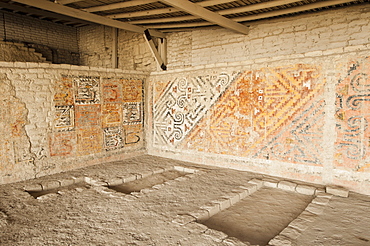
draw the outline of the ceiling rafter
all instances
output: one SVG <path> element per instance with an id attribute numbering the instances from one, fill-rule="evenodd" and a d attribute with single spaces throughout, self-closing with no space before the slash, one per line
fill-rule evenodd
<path id="1" fill-rule="evenodd" d="M 194 3 L 190 2 L 186 0 L 161 0 L 161 2 L 163 2 L 174 7 L 190 14 L 206 20 L 210 22 L 242 34 L 248 34 L 249 32 L 249 27 L 246 26 L 227 18 L 223 17 L 223 16 L 209 10 L 205 9 L 205 8 Z"/>
<path id="2" fill-rule="evenodd" d="M 138 17 L 151 15 L 164 14 L 168 13 L 181 12 L 178 10 L 170 7 L 168 8 L 162 8 L 154 10 L 139 11 L 126 13 L 118 14 L 107 15 L 106 17 L 112 18 L 115 19 L 123 18 Z M 236 1 L 234 0 L 207 0 L 209 1 L 205 1 L 196 3 L 194 3 L 202 7 L 212 6 L 227 3 Z M 129 1 L 132 2 L 137 2 L 135 1 Z M 125 2 L 125 3 L 129 3 L 130 2 Z M 120 3 L 123 4 L 125 4 L 124 3 Z M 110 5 L 105 5 L 108 6 Z"/>
<path id="3" fill-rule="evenodd" d="M 171 17 L 165 18 L 147 19 L 131 21 L 128 21 L 128 23 L 133 24 L 141 24 L 156 23 L 177 22 L 191 20 L 200 19 L 197 17 L 195 17 L 191 15 L 187 15 L 189 16 Z"/>
<path id="4" fill-rule="evenodd" d="M 101 16 L 76 9 L 65 6 L 45 0 L 13 0 L 13 1 L 42 9 L 76 18 L 81 19 L 100 24 L 113 27 L 130 31 L 138 33 L 144 33 L 145 28 L 115 20 L 102 16 Z M 153 36 L 160 37 L 165 37 L 164 33 L 158 31 L 152 30 L 151 32 Z"/>
<path id="5" fill-rule="evenodd" d="M 223 10 L 217 11 L 216 13 L 223 15 L 240 13 L 258 10 L 268 8 L 279 6 L 296 2 L 299 2 L 299 0 L 277 0 L 275 1 L 259 3 L 258 3 L 251 5 Z M 135 24 L 157 23 L 173 22 L 176 22 L 188 20 L 193 20 L 198 19 L 198 17 L 190 16 L 181 16 L 179 17 L 163 18 L 139 20 L 135 21 L 131 21 L 128 23 Z"/>
<path id="6" fill-rule="evenodd" d="M 129 7 L 137 6 L 155 2 L 157 2 L 157 0 L 131 0 L 133 1 L 123 2 L 117 3 L 99 6 L 87 8 L 81 9 L 88 12 L 95 12 L 111 10 Z"/>
<path id="7" fill-rule="evenodd" d="M 304 11 L 312 10 L 314 9 L 332 6 L 346 3 L 353 2 L 353 0 L 332 0 L 330 1 L 326 1 L 313 3 L 294 7 L 286 9 L 277 10 L 264 13 L 256 14 L 242 17 L 238 17 L 230 18 L 231 20 L 239 22 L 250 21 L 267 18 L 274 17 L 287 14 L 292 14 Z M 201 27 L 213 25 L 211 23 L 202 21 L 204 22 L 186 23 L 168 24 L 148 25 L 144 25 L 148 28 L 165 29 L 181 28 Z"/>
<path id="8" fill-rule="evenodd" d="M 64 5 L 77 2 L 84 1 L 82 0 L 56 0 L 53 2 L 58 3 Z"/>
<path id="9" fill-rule="evenodd" d="M 300 0 L 276 0 L 274 1 L 264 2 L 250 5 L 246 6 L 228 9 L 218 11 L 219 14 L 225 15 L 239 13 L 254 11 L 268 8 L 272 8 L 278 6 L 289 4 L 296 2 L 300 2 Z"/>
<path id="10" fill-rule="evenodd" d="M 42 19 L 49 18 L 55 18 L 53 19 L 68 21 L 67 25 L 68 24 L 78 23 L 81 24 L 91 24 L 91 22 L 84 21 L 79 19 L 62 15 L 54 13 L 48 12 L 42 10 L 25 7 L 19 5 L 9 4 L 1 2 L 0 3 L 0 8 L 3 8 L 16 11 L 19 12 L 27 13 L 27 15 L 34 15 L 41 16 L 38 18 Z"/>
<path id="11" fill-rule="evenodd" d="M 128 18 L 145 16 L 152 15 L 162 14 L 167 13 L 180 12 L 175 8 L 162 8 L 160 9 L 155 9 L 143 11 L 133 12 L 124 13 L 120 14 L 115 14 L 104 16 L 106 17 L 114 19 Z"/>
<path id="12" fill-rule="evenodd" d="M 242 22 L 245 21 L 255 20 L 265 18 L 273 17 L 281 15 L 289 14 L 310 10 L 337 5 L 346 3 L 353 2 L 353 0 L 332 0 L 328 1 L 325 1 L 312 3 L 304 5 L 294 7 L 286 9 L 277 10 L 265 13 L 257 14 L 250 16 L 232 18 L 233 20 Z"/>
<path id="13" fill-rule="evenodd" d="M 211 26 L 218 25 L 231 29 L 238 32 L 247 33 L 247 27 L 237 22 L 245 22 L 279 16 L 290 16 L 299 13 L 314 12 L 345 6 L 368 3 L 369 0 L 332 0 L 328 1 L 322 0 L 255 0 L 251 1 L 239 0 L 147 0 L 0 0 L 0 10 L 3 6 L 4 11 L 9 11 L 18 12 L 38 18 L 76 27 L 83 25 L 94 23 L 115 27 L 122 29 L 141 33 L 147 28 L 163 29 L 165 33 L 182 30 L 188 30 L 193 27 Z M 164 37 L 164 33 L 154 30 L 151 32 L 153 36 Z M 45 4 L 54 8 L 44 8 Z"/>

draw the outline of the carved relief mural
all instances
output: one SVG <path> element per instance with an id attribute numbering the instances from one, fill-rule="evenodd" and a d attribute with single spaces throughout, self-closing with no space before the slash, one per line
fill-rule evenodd
<path id="1" fill-rule="evenodd" d="M 80 129 L 83 128 L 99 127 L 101 124 L 101 108 L 100 104 L 92 104 L 90 105 L 77 105 L 76 108 L 76 114 L 75 112 L 76 120 L 75 118 L 76 124 L 76 128 Z"/>
<path id="2" fill-rule="evenodd" d="M 269 159 L 316 165 L 321 165 L 322 161 L 320 156 L 323 133 L 323 122 L 325 101 L 321 98 L 325 82 L 321 75 L 320 68 L 312 65 L 297 64 L 293 66 L 270 68 L 263 68 L 259 70 L 242 72 L 231 75 L 224 74 L 208 79 L 201 77 L 193 78 L 189 80 L 181 80 L 177 79 L 170 84 L 154 106 L 154 142 L 158 145 L 177 146 L 181 148 L 221 154 L 228 154 L 263 159 Z"/>
<path id="3" fill-rule="evenodd" d="M 92 128 L 84 129 L 77 130 L 77 136 L 78 154 L 81 155 L 85 155 L 97 153 L 102 151 L 103 142 L 102 141 L 102 132 L 101 128 L 95 127 L 97 128 L 93 127 Z"/>
<path id="4" fill-rule="evenodd" d="M 64 106 L 55 106 L 55 120 L 54 125 L 56 130 L 59 131 L 72 131 L 74 128 L 75 121 L 74 118 L 74 114 L 75 116 L 73 105 L 66 105 Z"/>
<path id="5" fill-rule="evenodd" d="M 117 80 L 105 80 L 103 84 L 103 99 L 104 103 L 122 103 L 122 95 L 123 91 L 122 89 L 122 85 L 121 81 Z"/>
<path id="6" fill-rule="evenodd" d="M 143 132 L 142 125 L 125 125 L 124 128 L 124 144 L 128 145 L 132 145 L 140 142 L 143 138 Z"/>
<path id="7" fill-rule="evenodd" d="M 134 80 L 136 79 L 128 80 L 122 79 L 121 81 L 122 85 L 123 97 L 123 102 L 140 102 L 142 101 L 143 93 L 143 87 L 142 83 L 144 83 L 140 80 Z"/>
<path id="8" fill-rule="evenodd" d="M 102 123 L 104 128 L 108 127 L 119 126 L 122 124 L 122 112 L 123 114 L 122 108 L 122 104 L 118 103 L 104 103 L 102 107 Z"/>
<path id="9" fill-rule="evenodd" d="M 136 124 L 140 124 L 142 121 L 143 112 L 142 111 L 142 103 L 140 102 L 128 102 L 123 104 L 123 122 L 125 125 Z"/>
<path id="10" fill-rule="evenodd" d="M 100 81 L 98 77 L 85 77 L 82 76 L 74 78 L 75 88 L 75 94 L 74 96 L 76 105 L 77 104 L 91 104 L 100 103 L 100 85 L 99 81 Z"/>
<path id="11" fill-rule="evenodd" d="M 55 112 L 53 132 L 49 137 L 51 156 L 61 156 L 86 155 L 123 148 L 126 145 L 130 145 L 140 142 L 142 139 L 143 110 L 142 112 L 143 94 L 142 89 L 143 81 L 136 79 L 124 79 L 106 78 L 83 76 L 62 76 L 62 79 L 56 83 L 54 96 Z M 128 125 L 137 125 L 135 128 Z"/>
<path id="12" fill-rule="evenodd" d="M 112 150 L 121 148 L 124 146 L 123 139 L 123 133 L 122 128 L 123 127 L 120 126 L 116 127 L 104 128 L 104 146 L 105 150 Z"/>
<path id="13" fill-rule="evenodd" d="M 50 141 L 49 139 L 50 147 L 50 155 L 53 156 L 72 156 L 76 154 L 77 139 L 76 134 L 73 130 L 69 132 L 57 132 L 50 135 Z"/>
<path id="14" fill-rule="evenodd" d="M 336 148 L 335 161 L 336 168 L 365 172 L 370 172 L 370 131 L 369 127 L 370 117 L 370 58 L 349 63 L 347 75 L 339 80 L 336 89 L 336 103 L 337 139 L 335 144 Z"/>
<path id="15" fill-rule="evenodd" d="M 213 74 L 205 76 L 176 78 L 166 87 L 164 92 L 155 104 L 153 109 L 154 115 L 154 143 L 160 145 L 176 145 L 185 139 L 185 138 L 205 115 L 207 112 L 218 99 L 225 90 L 233 81 L 237 77 L 237 73 L 230 74 L 223 73 L 219 74 Z"/>

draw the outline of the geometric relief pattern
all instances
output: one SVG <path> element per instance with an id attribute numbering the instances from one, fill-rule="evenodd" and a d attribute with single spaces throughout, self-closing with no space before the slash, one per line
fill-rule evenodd
<path id="1" fill-rule="evenodd" d="M 73 95 L 74 95 L 73 90 L 73 83 L 72 79 L 67 76 L 62 76 L 61 80 L 57 81 L 54 85 L 54 88 L 55 92 L 53 101 L 55 106 L 59 106 L 72 105 L 74 104 L 74 100 Z"/>
<path id="2" fill-rule="evenodd" d="M 124 103 L 123 104 L 123 123 L 124 125 L 137 124 L 141 124 L 143 120 L 142 119 L 142 114 L 143 116 L 142 109 L 142 103 L 140 102 L 126 102 Z"/>
<path id="3" fill-rule="evenodd" d="M 102 151 L 102 133 L 101 128 L 90 128 L 88 129 L 83 129 L 77 130 L 77 139 L 78 151 L 79 155 L 87 155 L 97 153 Z"/>
<path id="4" fill-rule="evenodd" d="M 93 104 L 100 103 L 100 93 L 99 78 L 97 77 L 87 77 L 79 76 L 81 77 L 74 78 L 76 92 L 75 95 L 75 103 L 78 104 Z"/>
<path id="5" fill-rule="evenodd" d="M 321 99 L 325 82 L 321 77 L 318 66 L 299 64 L 292 66 L 272 68 L 263 68 L 259 70 L 243 72 L 227 90 L 188 136 L 182 144 L 183 148 L 222 154 L 230 154 L 265 159 L 270 159 L 316 165 L 321 165 L 322 161 L 320 157 L 323 134 L 323 122 L 325 101 Z"/>
<path id="6" fill-rule="evenodd" d="M 125 144 L 138 143 L 142 138 L 142 134 L 143 114 L 142 110 L 143 98 L 143 81 L 137 79 L 105 78 L 86 76 L 72 76 L 62 75 L 62 78 L 56 82 L 54 88 L 55 92 L 53 101 L 55 109 L 53 131 L 49 138 L 51 156 L 68 156 L 77 154 L 84 155 L 123 148 Z M 123 126 L 132 124 L 137 125 L 129 128 Z"/>
<path id="7" fill-rule="evenodd" d="M 123 87 L 122 89 L 123 91 L 123 101 L 126 102 L 142 102 L 143 94 L 143 81 L 141 80 L 130 79 L 132 80 L 121 79 Z"/>
<path id="8" fill-rule="evenodd" d="M 103 94 L 103 102 L 106 103 L 122 103 L 122 84 L 118 81 L 110 81 L 108 80 L 107 82 L 103 83 L 102 96 Z"/>
<path id="9" fill-rule="evenodd" d="M 109 128 L 104 128 L 104 146 L 105 150 L 111 150 L 118 149 L 123 147 L 123 134 L 122 127 L 111 127 Z"/>
<path id="10" fill-rule="evenodd" d="M 335 145 L 336 149 L 335 160 L 335 165 L 337 168 L 365 172 L 370 172 L 370 128 L 369 124 L 370 120 L 370 59 L 366 58 L 360 61 L 351 62 L 348 67 L 346 76 L 339 80 L 336 89 L 336 123 L 337 139 Z"/>
<path id="11" fill-rule="evenodd" d="M 101 109 L 99 104 L 93 104 L 89 105 L 77 105 L 76 108 L 76 128 L 80 129 L 81 128 L 99 127 L 101 125 L 100 121 L 101 117 Z"/>
<path id="12" fill-rule="evenodd" d="M 218 99 L 221 95 L 237 76 L 237 73 L 230 74 L 224 73 L 216 73 L 211 75 L 192 77 L 175 78 L 167 87 L 155 104 L 153 110 L 154 145 L 176 145 L 182 141 L 205 115 L 210 108 Z"/>
<path id="13" fill-rule="evenodd" d="M 122 104 L 114 103 L 105 103 L 107 104 L 103 104 L 102 111 L 102 120 L 103 120 L 102 124 L 103 128 L 115 126 L 120 126 L 122 121 Z"/>
<path id="14" fill-rule="evenodd" d="M 301 163 L 313 165 L 322 165 L 322 158 L 321 158 L 323 151 L 322 145 L 325 110 L 324 112 L 325 104 L 325 100 L 319 100 L 317 101 L 311 101 L 305 105 L 304 109 L 298 111 L 291 120 L 274 135 L 270 136 L 265 142 L 265 145 L 255 153 L 253 157 L 264 159 L 269 159 L 297 163 Z"/>
<path id="15" fill-rule="evenodd" d="M 125 125 L 124 128 L 124 133 L 125 131 L 124 138 L 124 144 L 127 145 L 132 145 L 137 143 L 142 139 L 143 135 L 142 125 Z"/>
<path id="16" fill-rule="evenodd" d="M 73 105 L 67 105 L 65 106 L 55 106 L 55 115 L 54 126 L 57 131 L 72 131 L 74 128 L 74 112 Z"/>
<path id="17" fill-rule="evenodd" d="M 50 144 L 50 155 L 53 156 L 70 156 L 75 154 L 75 149 L 77 145 L 76 140 L 77 140 L 75 132 L 57 132 L 55 133 L 51 133 L 49 142 Z"/>

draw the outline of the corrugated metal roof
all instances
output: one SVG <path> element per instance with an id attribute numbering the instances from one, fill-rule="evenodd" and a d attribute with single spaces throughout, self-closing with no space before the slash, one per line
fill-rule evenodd
<path id="1" fill-rule="evenodd" d="M 181 30 L 185 28 L 195 28 L 201 26 L 221 25 L 218 21 L 213 22 L 203 16 L 195 15 L 189 10 L 179 9 L 175 6 L 170 6 L 171 1 L 129 0 L 58 0 L 54 1 L 50 0 L 37 0 L 37 2 L 51 2 L 58 6 L 61 6 L 93 14 L 93 15 L 102 16 L 124 23 L 126 23 L 145 28 L 152 28 L 163 32 Z M 217 14 L 228 19 L 246 25 L 249 21 L 286 16 L 290 16 L 310 12 L 315 12 L 330 9 L 341 8 L 352 5 L 364 4 L 368 4 L 370 0 L 343 1 L 303 0 L 305 1 L 277 0 L 272 1 L 266 0 L 196 0 L 186 1 L 195 4 L 197 8 L 206 10 Z M 68 16 L 54 13 L 48 10 L 42 8 L 36 8 L 32 3 L 26 4 L 22 1 L 0 0 L 0 7 L 5 11 L 14 11 L 32 16 L 38 18 L 44 18 L 67 25 L 75 26 L 86 25 L 94 21 L 80 20 L 79 15 Z"/>

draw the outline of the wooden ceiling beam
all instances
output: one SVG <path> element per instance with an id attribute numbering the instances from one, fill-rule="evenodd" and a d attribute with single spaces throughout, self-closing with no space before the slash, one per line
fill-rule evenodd
<path id="1" fill-rule="evenodd" d="M 161 2 L 163 2 L 174 7 L 190 14 L 206 20 L 210 22 L 242 34 L 248 34 L 250 29 L 246 26 L 227 18 L 223 17 L 223 16 L 211 11 L 204 8 L 203 7 L 191 2 L 187 0 L 161 0 Z"/>
<path id="2" fill-rule="evenodd" d="M 223 15 L 240 13 L 245 12 L 253 11 L 262 9 L 274 7 L 292 3 L 295 2 L 299 2 L 296 0 L 278 0 L 274 1 L 266 2 L 254 4 L 243 7 L 239 7 L 225 10 L 217 11 L 216 13 Z M 134 24 L 141 24 L 158 23 L 175 22 L 198 19 L 198 17 L 190 16 L 182 16 L 178 17 L 162 18 L 150 19 L 138 20 L 134 21 L 130 21 L 129 23 Z M 206 1 L 209 2 L 214 2 L 212 1 Z"/>
<path id="3" fill-rule="evenodd" d="M 353 0 L 333 0 L 329 1 L 326 1 L 313 3 L 305 5 L 294 7 L 287 9 L 277 10 L 264 13 L 256 14 L 243 17 L 239 17 L 231 18 L 232 20 L 240 22 L 257 20 L 267 18 L 275 17 L 287 14 L 292 14 L 304 11 L 312 10 L 313 9 L 327 7 L 350 2 L 353 2 Z M 197 22 L 195 23 L 189 23 L 169 24 L 147 25 L 145 26 L 148 28 L 166 29 L 177 28 L 181 28 L 200 27 L 213 25 L 208 22 Z"/>
<path id="4" fill-rule="evenodd" d="M 133 12 L 131 12 L 119 14 L 106 15 L 105 17 L 111 18 L 113 19 L 130 18 L 135 17 L 139 17 L 151 15 L 163 14 L 168 13 L 178 12 L 180 11 L 175 8 L 162 8 L 158 9 L 155 9 L 143 11 Z"/>
<path id="5" fill-rule="evenodd" d="M 233 20 L 242 22 L 266 18 L 274 17 L 282 15 L 295 13 L 314 9 L 319 8 L 327 7 L 346 3 L 353 2 L 353 0 L 329 0 L 331 1 L 327 1 L 317 2 L 313 3 L 295 7 L 284 9 L 262 13 L 254 15 L 242 17 L 239 17 L 233 18 Z"/>
<path id="6" fill-rule="evenodd" d="M 87 8 L 81 9 L 88 12 L 95 12 L 111 10 L 129 7 L 147 4 L 155 2 L 157 2 L 157 0 L 132 0 L 132 1 L 116 3 L 112 4 L 103 5 L 94 7 Z"/>
<path id="7" fill-rule="evenodd" d="M 122 22 L 105 17 L 90 13 L 58 4 L 45 0 L 13 0 L 16 2 L 35 7 L 57 13 L 75 18 L 81 19 L 100 24 L 121 29 L 138 33 L 144 33 L 145 28 Z M 158 31 L 152 30 L 151 34 L 156 37 L 165 37 L 164 33 Z"/>
<path id="8" fill-rule="evenodd" d="M 108 15 L 105 17 L 116 19 L 122 18 L 139 17 L 151 15 L 163 14 L 170 13 L 179 12 L 179 10 L 172 8 L 162 8 L 160 9 L 151 10 L 143 11 L 131 12 L 127 13 L 117 14 Z M 227 3 L 236 1 L 234 0 L 207 0 L 209 1 L 205 1 L 196 3 L 198 5 L 204 7 Z M 119 4 L 124 4 L 129 2 L 123 2 L 125 3 L 121 3 Z M 107 7 L 111 5 L 109 5 L 106 5 Z M 112 4 L 112 5 L 116 5 L 117 4 Z M 118 3 L 117 6 L 119 6 Z M 105 6 L 100 6 L 103 7 Z M 196 19 L 198 18 L 193 18 Z"/>
<path id="9" fill-rule="evenodd" d="M 248 5 L 241 7 L 227 9 L 216 12 L 222 15 L 226 15 L 240 13 L 254 11 L 269 8 L 275 7 L 283 5 L 290 4 L 296 2 L 301 2 L 298 0 L 274 0 L 276 1 L 271 1 Z"/>
<path id="10" fill-rule="evenodd" d="M 53 2 L 58 3 L 64 5 L 77 2 L 84 1 L 82 0 L 56 0 Z"/>
<path id="11" fill-rule="evenodd" d="M 145 24 L 160 23 L 177 22 L 191 20 L 200 19 L 197 17 L 195 17 L 191 15 L 186 15 L 188 16 L 172 17 L 165 18 L 147 19 L 131 21 L 128 21 L 128 23 L 133 24 Z"/>

